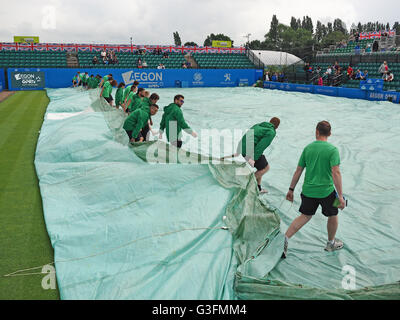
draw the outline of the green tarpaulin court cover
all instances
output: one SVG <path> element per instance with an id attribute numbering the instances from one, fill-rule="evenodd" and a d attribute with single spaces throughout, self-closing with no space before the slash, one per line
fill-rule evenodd
<path id="1" fill-rule="evenodd" d="M 397 105 L 384 102 L 371 102 L 289 92 L 279 92 L 255 88 L 195 89 L 158 89 L 160 111 L 153 118 L 154 130 L 158 130 L 163 107 L 172 102 L 175 94 L 182 93 L 185 97 L 184 114 L 187 121 L 199 135 L 198 140 L 184 133 L 184 147 L 179 151 L 164 140 L 152 136 L 150 142 L 131 145 L 122 126 L 126 115 L 120 110 L 110 108 L 96 90 L 67 89 L 47 89 L 50 101 L 37 145 L 35 164 L 39 179 L 46 225 L 54 249 L 57 280 L 61 299 L 400 299 L 400 231 L 399 206 L 400 115 Z M 314 218 L 290 240 L 287 260 L 281 260 L 285 230 L 298 213 L 302 178 L 297 187 L 293 206 L 284 199 L 302 150 L 306 145 L 314 140 L 315 125 L 322 120 L 329 120 L 332 126 L 332 136 L 329 141 L 339 148 L 344 191 L 350 206 L 339 213 L 338 237 L 346 244 L 342 250 L 329 253 L 323 250 L 327 240 L 326 219 L 318 210 Z M 222 146 L 227 144 L 235 148 L 242 135 L 229 135 L 229 130 L 246 130 L 256 123 L 269 120 L 273 115 L 282 119 L 277 136 L 265 153 L 272 169 L 263 177 L 263 185 L 270 193 L 259 196 L 253 169 L 239 157 L 225 163 L 214 161 L 221 156 L 229 154 Z M 227 130 L 225 142 L 209 140 L 219 134 L 211 129 Z"/>

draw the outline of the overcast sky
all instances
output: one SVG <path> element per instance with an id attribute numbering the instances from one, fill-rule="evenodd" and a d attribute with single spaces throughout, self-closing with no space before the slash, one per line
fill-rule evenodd
<path id="1" fill-rule="evenodd" d="M 350 1 L 344 0 L 326 1 L 318 0 L 241 0 L 220 1 L 212 0 L 134 0 L 129 1 L 117 0 L 43 0 L 39 1 L 1 0 L 0 19 L 1 23 L 0 34 L 0 42 L 13 42 L 13 35 L 32 36 L 40 36 L 40 42 L 111 43 L 128 44 L 132 36 L 134 44 L 173 44 L 173 32 L 178 31 L 183 43 L 193 41 L 201 46 L 209 33 L 223 33 L 233 38 L 235 47 L 241 45 L 246 41 L 244 35 L 251 33 L 250 40 L 258 39 L 263 40 L 264 34 L 268 32 L 272 16 L 276 14 L 280 22 L 289 25 L 291 16 L 301 18 L 306 15 L 311 16 L 315 28 L 317 20 L 326 23 L 340 17 L 349 29 L 352 23 L 376 21 L 392 24 L 396 21 L 400 21 L 400 0 L 381 1 L 361 0 Z"/>

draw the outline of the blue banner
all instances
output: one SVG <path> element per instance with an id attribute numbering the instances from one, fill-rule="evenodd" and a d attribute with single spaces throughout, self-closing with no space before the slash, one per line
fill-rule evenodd
<path id="1" fill-rule="evenodd" d="M 370 78 L 372 79 L 362 80 L 360 82 L 360 89 L 366 91 L 383 91 L 383 88 L 384 84 L 383 79 L 382 79 Z"/>
<path id="2" fill-rule="evenodd" d="M 267 89 L 275 89 L 287 91 L 292 91 L 305 92 L 324 95 L 348 98 L 355 99 L 360 99 L 376 101 L 391 101 L 395 103 L 400 103 L 400 92 L 390 91 L 373 91 L 350 88 L 336 87 L 317 86 L 311 85 L 304 85 L 285 83 L 274 82 L 268 81 L 264 81 L 263 87 Z M 366 80 L 366 85 L 371 85 L 379 87 L 382 85 L 383 87 L 383 79 L 368 79 L 372 81 L 368 83 Z"/>
<path id="3" fill-rule="evenodd" d="M 4 69 L 0 69 L 0 92 L 4 90 L 5 88 L 6 90 L 5 85 L 5 80 L 4 73 Z"/>
<path id="4" fill-rule="evenodd" d="M 175 87 L 178 82 L 182 85 L 189 87 L 234 87 L 240 85 L 253 85 L 257 80 L 258 75 L 262 74 L 262 70 L 250 69 L 164 69 L 160 70 L 156 69 L 86 69 L 82 68 L 78 69 L 57 69 L 53 68 L 33 69 L 13 69 L 8 69 L 9 80 L 12 72 L 43 72 L 45 76 L 45 83 L 47 88 L 60 88 L 72 86 L 72 79 L 78 71 L 83 72 L 87 71 L 89 75 L 97 75 L 98 74 L 102 76 L 111 73 L 118 83 L 123 82 L 126 84 L 132 84 L 135 80 L 140 82 L 140 86 L 147 88 L 170 88 Z M 23 90 L 24 88 L 10 88 L 10 90 Z"/>
<path id="5" fill-rule="evenodd" d="M 400 93 L 393 91 L 384 91 L 382 92 L 367 92 L 367 98 L 368 100 L 377 101 L 391 101 L 395 103 L 399 103 L 400 97 Z"/>
<path id="6" fill-rule="evenodd" d="M 338 88 L 336 87 L 332 87 L 318 86 L 314 86 L 314 92 L 315 94 L 319 94 L 331 96 L 338 96 Z"/>

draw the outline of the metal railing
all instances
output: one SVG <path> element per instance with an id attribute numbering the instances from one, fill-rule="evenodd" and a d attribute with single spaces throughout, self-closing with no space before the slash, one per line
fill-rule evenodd
<path id="1" fill-rule="evenodd" d="M 265 70 L 265 65 L 261 60 L 261 59 L 256 56 L 257 55 L 253 53 L 251 49 L 246 48 L 246 55 L 249 59 L 257 68 Z"/>

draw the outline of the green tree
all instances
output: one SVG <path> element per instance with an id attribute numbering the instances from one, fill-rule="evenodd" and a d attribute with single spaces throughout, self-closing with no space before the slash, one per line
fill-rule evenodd
<path id="1" fill-rule="evenodd" d="M 315 41 L 319 43 L 322 39 L 324 37 L 322 23 L 319 21 L 317 21 L 314 37 Z"/>
<path id="2" fill-rule="evenodd" d="M 253 50 L 261 50 L 263 48 L 262 45 L 261 41 L 259 40 L 254 40 L 249 43 L 249 48 Z"/>
<path id="3" fill-rule="evenodd" d="M 333 31 L 338 31 L 344 34 L 348 34 L 348 32 L 346 26 L 346 24 L 340 19 L 338 18 L 334 20 L 333 27 Z"/>
<path id="4" fill-rule="evenodd" d="M 327 32 L 328 30 L 327 34 L 329 34 L 333 32 L 333 27 L 331 22 L 328 22 L 327 25 Z"/>
<path id="5" fill-rule="evenodd" d="M 195 47 L 199 46 L 194 42 L 187 42 L 183 45 L 186 46 L 197 46 Z"/>
<path id="6" fill-rule="evenodd" d="M 359 22 L 357 26 L 357 29 L 358 33 L 364 32 L 363 31 L 363 27 L 361 23 Z"/>
<path id="7" fill-rule="evenodd" d="M 294 30 L 296 30 L 300 27 L 299 26 L 295 17 L 291 17 L 290 27 Z"/>
<path id="8" fill-rule="evenodd" d="M 233 42 L 234 42 L 229 36 L 222 34 L 215 34 L 211 33 L 206 39 L 204 42 L 204 46 L 212 46 L 212 41 L 231 41 L 233 47 Z"/>
<path id="9" fill-rule="evenodd" d="M 395 22 L 392 29 L 396 30 L 396 34 L 399 35 L 400 35 L 400 26 L 399 22 Z"/>
<path id="10" fill-rule="evenodd" d="M 181 39 L 178 32 L 177 31 L 173 33 L 174 40 L 175 46 L 181 46 L 182 42 L 181 43 Z"/>
<path id="11" fill-rule="evenodd" d="M 270 30 L 269 31 L 265 36 L 265 38 L 266 42 L 270 42 L 272 46 L 272 47 L 276 47 L 276 46 L 278 39 L 278 28 L 279 22 L 276 16 L 277 15 L 273 15 L 270 26 Z"/>
<path id="12" fill-rule="evenodd" d="M 323 38 L 321 44 L 323 48 L 333 45 L 343 40 L 347 40 L 348 36 L 343 33 L 339 31 L 333 31 Z"/>

